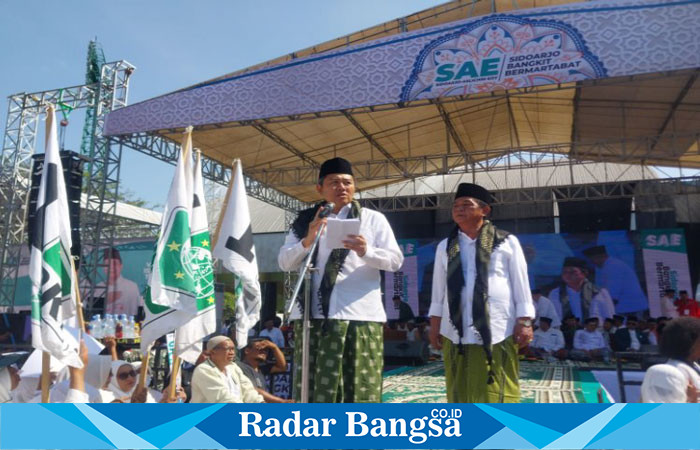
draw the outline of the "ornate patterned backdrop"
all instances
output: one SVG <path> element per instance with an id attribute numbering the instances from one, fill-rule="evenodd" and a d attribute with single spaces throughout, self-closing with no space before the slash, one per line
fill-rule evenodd
<path id="1" fill-rule="evenodd" d="M 510 14 L 461 21 L 407 33 L 328 53 L 314 56 L 165 95 L 112 112 L 107 117 L 106 134 L 115 135 L 169 128 L 237 121 L 400 102 L 402 91 L 417 74 L 413 72 L 424 49 L 447 36 L 475 30 L 471 37 L 477 39 L 487 36 L 480 24 L 500 25 L 499 38 L 511 41 L 508 45 L 539 46 L 546 49 L 545 42 L 535 42 L 558 31 L 562 40 L 557 43 L 568 57 L 585 59 L 578 74 L 569 74 L 571 79 L 611 77 L 700 67 L 700 35 L 698 24 L 700 1 L 621 0 L 588 2 L 555 7 L 516 11 Z M 428 92 L 422 91 L 421 98 L 461 94 L 462 90 L 434 90 Z M 538 85 L 557 82 L 558 75 L 535 77 L 528 82 Z M 507 37 L 504 32 L 515 32 L 513 24 L 519 25 L 521 36 Z M 498 82 L 480 87 L 486 90 L 502 87 Z M 509 50 L 490 49 L 501 55 L 510 55 Z M 405 99 L 416 98 L 409 90 L 403 94 Z"/>

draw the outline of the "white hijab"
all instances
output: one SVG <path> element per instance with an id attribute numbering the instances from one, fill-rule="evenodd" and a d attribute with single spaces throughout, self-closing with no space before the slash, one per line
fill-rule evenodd
<path id="1" fill-rule="evenodd" d="M 118 371 L 122 366 L 126 365 L 130 366 L 134 370 L 136 370 L 133 365 L 125 361 L 121 360 L 111 361 L 111 372 L 112 376 L 109 384 L 107 389 L 114 394 L 115 398 L 120 399 L 124 397 L 130 398 L 138 383 L 138 376 L 136 379 L 136 383 L 132 389 L 127 392 L 121 390 L 118 383 L 118 379 L 117 375 Z"/>
<path id="2" fill-rule="evenodd" d="M 650 367 L 646 373 L 641 388 L 641 395 L 643 403 L 687 403 L 687 395 L 688 379 L 683 372 L 674 366 L 667 364 L 660 364 Z"/>
<path id="3" fill-rule="evenodd" d="M 11 401 L 11 377 L 9 371 L 5 366 L 0 369 L 0 403 L 5 403 Z"/>
<path id="4" fill-rule="evenodd" d="M 50 391 L 50 403 L 64 403 L 70 390 L 70 380 L 65 380 L 54 385 Z M 88 403 L 102 403 L 101 395 L 97 389 L 87 383 L 85 386 L 85 390 L 88 396 Z"/>
<path id="5" fill-rule="evenodd" d="M 12 393 L 13 401 L 16 403 L 32 403 L 37 401 L 33 401 L 37 396 L 41 394 L 41 390 L 38 388 L 40 376 L 22 376 L 19 384 L 16 389 Z M 38 401 L 42 400 L 40 396 Z"/>
<path id="6" fill-rule="evenodd" d="M 111 368 L 111 357 L 108 355 L 90 355 L 85 374 L 85 382 L 97 389 L 102 389 L 108 379 Z"/>

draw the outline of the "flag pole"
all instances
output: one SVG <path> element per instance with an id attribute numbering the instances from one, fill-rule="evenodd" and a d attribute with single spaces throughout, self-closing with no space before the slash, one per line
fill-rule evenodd
<path id="1" fill-rule="evenodd" d="M 179 372 L 181 361 L 179 356 L 175 355 L 173 361 L 173 368 L 171 372 L 170 384 L 168 391 L 168 400 L 176 399 L 176 395 L 177 379 Z"/>
<path id="2" fill-rule="evenodd" d="M 191 126 L 186 127 L 184 132 L 183 134 L 185 135 L 183 139 L 184 143 L 183 154 L 183 158 L 184 158 L 188 157 L 192 146 L 192 142 L 191 135 L 193 130 L 193 126 L 189 125 Z"/>
<path id="3" fill-rule="evenodd" d="M 215 232 L 212 238 L 211 246 L 210 248 L 214 249 L 219 238 L 221 228 L 225 213 L 228 207 L 228 203 L 229 199 L 234 183 L 233 177 L 235 176 L 236 172 L 235 168 L 236 164 L 240 164 L 240 159 L 236 158 L 232 164 L 231 179 L 230 179 L 223 205 L 220 209 L 220 212 Z"/>
<path id="4" fill-rule="evenodd" d="M 72 272 L 75 282 L 75 290 L 77 311 L 79 327 L 82 333 L 85 333 L 85 323 L 80 291 L 79 284 L 79 280 L 75 266 L 74 260 L 71 255 L 70 260 Z"/>
<path id="5" fill-rule="evenodd" d="M 149 345 L 145 354 L 142 354 L 141 361 L 140 373 L 139 377 L 138 386 L 139 390 L 145 387 L 145 383 L 148 370 L 148 366 L 149 362 L 151 345 Z"/>
<path id="6" fill-rule="evenodd" d="M 49 403 L 49 393 L 50 371 L 50 359 L 51 357 L 49 352 L 43 350 L 42 355 L 42 364 L 41 387 L 41 403 Z"/>
<path id="7" fill-rule="evenodd" d="M 46 351 L 42 351 L 42 364 L 41 387 L 41 403 L 48 403 L 50 399 L 49 396 L 50 368 L 50 353 Z M 55 108 L 53 104 L 49 103 L 47 106 L 46 135 L 46 139 L 48 143 L 50 131 L 55 118 Z"/>

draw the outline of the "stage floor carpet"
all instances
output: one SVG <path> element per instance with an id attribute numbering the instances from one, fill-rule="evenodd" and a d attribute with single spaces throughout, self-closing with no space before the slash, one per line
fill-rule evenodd
<path id="1" fill-rule="evenodd" d="M 569 361 L 550 363 L 542 361 L 531 361 L 525 360 L 520 363 L 521 403 L 597 403 L 599 390 L 605 403 L 610 401 L 590 370 L 596 368 L 604 368 L 599 365 L 592 366 L 588 364 Z M 435 403 L 446 402 L 443 362 L 439 361 L 416 367 L 402 367 L 386 372 L 384 376 L 382 402 L 387 403 Z"/>

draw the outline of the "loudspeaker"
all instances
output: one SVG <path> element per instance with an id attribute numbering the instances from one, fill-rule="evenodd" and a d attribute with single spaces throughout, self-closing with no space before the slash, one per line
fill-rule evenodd
<path id="1" fill-rule="evenodd" d="M 67 196 L 71 229 L 72 244 L 71 253 L 74 256 L 79 256 L 81 247 L 80 236 L 80 200 L 82 189 L 82 182 L 83 168 L 86 158 L 75 152 L 71 151 L 61 151 L 60 154 L 62 164 Z M 33 154 L 33 165 L 31 175 L 31 183 L 29 199 L 27 225 L 28 225 L 28 240 L 30 239 L 34 230 L 36 218 L 36 207 L 39 189 L 44 166 L 44 160 L 45 154 Z M 76 268 L 80 261 L 79 259 L 76 263 Z M 30 241 L 27 242 L 31 245 Z"/>

